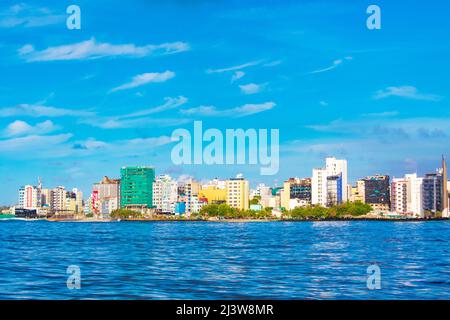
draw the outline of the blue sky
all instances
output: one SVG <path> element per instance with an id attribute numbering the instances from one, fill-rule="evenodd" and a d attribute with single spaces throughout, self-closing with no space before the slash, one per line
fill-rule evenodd
<path id="1" fill-rule="evenodd" d="M 448 13 L 450 5 L 443 1 L 433 5 L 424 1 L 163 1 L 100 1 L 1 1 L 0 10 L 0 204 L 14 204 L 20 185 L 36 182 L 39 175 L 46 186 L 80 187 L 87 195 L 92 184 L 106 175 L 117 178 L 121 165 L 154 165 L 158 173 L 168 173 L 176 177 L 190 175 L 201 179 L 217 177 L 226 178 L 242 171 L 254 183 L 279 183 L 290 176 L 309 177 L 313 167 L 322 166 L 326 155 L 348 159 L 350 182 L 369 174 L 381 173 L 397 176 L 412 172 L 434 172 L 441 154 L 449 155 L 450 116 L 449 99 L 450 50 Z M 258 166 L 174 166 L 170 158 L 172 131 L 178 128 L 193 129 L 193 120 L 202 120 L 204 128 L 272 128 L 280 130 L 280 172 L 275 176 L 260 176 Z M 72 4 L 81 6 L 82 30 L 67 30 L 66 25 L 66 7 Z M 382 12 L 382 30 L 368 30 L 366 8 L 371 4 L 380 5 Z"/>

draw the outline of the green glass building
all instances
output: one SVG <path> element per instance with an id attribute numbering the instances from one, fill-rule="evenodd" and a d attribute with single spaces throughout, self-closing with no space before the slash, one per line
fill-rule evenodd
<path id="1" fill-rule="evenodd" d="M 155 179 L 155 170 L 153 167 L 141 166 L 130 166 L 126 167 L 122 167 L 120 171 L 121 175 L 121 189 L 120 193 L 121 197 L 120 204 L 121 208 L 130 207 L 144 207 L 151 208 L 153 205 L 153 183 Z"/>

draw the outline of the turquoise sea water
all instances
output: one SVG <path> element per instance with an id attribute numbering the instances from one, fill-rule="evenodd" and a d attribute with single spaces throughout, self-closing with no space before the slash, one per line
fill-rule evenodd
<path id="1" fill-rule="evenodd" d="M 288 222 L 254 223 L 160 222 L 62 223 L 40 221 L 0 221 L 0 299 L 240 299 L 450 299 L 450 221 L 422 222 Z M 381 269 L 381 290 L 367 289 L 367 267 L 376 263 Z M 68 276 L 66 270 L 69 265 L 78 265 L 81 271 L 81 288 L 70 290 L 66 284 Z"/>

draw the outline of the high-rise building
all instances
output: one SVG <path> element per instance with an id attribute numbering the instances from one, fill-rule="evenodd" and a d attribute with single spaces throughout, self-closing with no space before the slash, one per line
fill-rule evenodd
<path id="1" fill-rule="evenodd" d="M 327 206 L 330 207 L 335 206 L 342 203 L 343 196 L 342 175 L 338 174 L 339 175 L 335 175 L 327 176 Z"/>
<path id="2" fill-rule="evenodd" d="M 297 207 L 306 206 L 311 205 L 311 178 L 298 179 L 300 178 L 290 178 L 284 182 L 283 187 L 281 194 L 281 206 L 287 210 L 291 210 Z"/>
<path id="3" fill-rule="evenodd" d="M 51 198 L 52 202 L 50 207 L 52 211 L 57 212 L 65 212 L 66 210 L 66 194 L 67 192 L 64 186 L 59 186 L 51 190 Z"/>
<path id="4" fill-rule="evenodd" d="M 226 184 L 227 192 L 226 203 L 230 206 L 242 210 L 249 210 L 249 181 L 244 179 L 242 175 L 237 175 L 237 177 L 226 180 Z"/>
<path id="5" fill-rule="evenodd" d="M 348 195 L 347 191 L 348 179 L 347 160 L 342 159 L 342 160 L 337 159 L 334 157 L 330 157 L 326 158 L 326 165 L 327 177 L 332 176 L 338 176 L 340 175 L 342 190 L 342 195 L 341 193 L 342 198 L 342 202 L 347 202 L 348 200 Z"/>
<path id="6" fill-rule="evenodd" d="M 153 206 L 159 211 L 165 213 L 175 213 L 175 210 L 178 199 L 178 185 L 177 181 L 173 179 L 168 175 L 158 175 L 153 185 Z"/>
<path id="7" fill-rule="evenodd" d="M 408 213 L 410 213 L 416 217 L 421 218 L 424 216 L 423 205 L 423 178 L 417 176 L 417 174 L 406 174 L 405 178 L 407 182 L 408 204 L 407 203 L 408 209 Z"/>
<path id="8" fill-rule="evenodd" d="M 124 208 L 152 208 L 153 204 L 153 184 L 155 177 L 155 170 L 153 167 L 143 166 L 129 166 L 127 167 L 122 167 L 120 171 L 121 175 L 121 185 L 120 189 L 121 207 Z"/>
<path id="9" fill-rule="evenodd" d="M 325 168 L 314 168 L 312 176 L 312 205 L 320 205 L 325 207 L 327 204 L 327 172 Z"/>
<path id="10" fill-rule="evenodd" d="M 443 182 L 442 191 L 442 217 L 448 217 L 450 216 L 449 211 L 449 199 L 448 188 L 447 183 L 448 185 L 447 165 L 444 156 L 442 156 L 442 184 Z"/>
<path id="11" fill-rule="evenodd" d="M 325 168 L 317 168 L 313 169 L 312 186 L 312 204 L 317 205 L 327 206 L 331 203 L 337 203 L 337 204 L 348 201 L 349 198 L 348 193 L 348 183 L 347 160 L 340 160 L 333 157 L 327 157 L 325 163 Z M 332 199 L 328 199 L 329 194 L 328 189 L 336 190 L 339 194 L 331 193 Z M 327 179 L 331 176 L 330 180 Z M 340 177 L 339 179 L 335 177 Z"/>
<path id="12" fill-rule="evenodd" d="M 423 192 L 423 209 L 427 215 L 435 216 L 437 214 L 443 211 L 443 197 L 442 199 L 443 191 L 443 179 L 442 174 L 440 169 L 436 173 L 430 174 L 425 174 L 425 177 L 423 179 L 423 184 L 422 188 Z"/>
<path id="13" fill-rule="evenodd" d="M 406 178 L 393 178 L 391 184 L 391 211 L 401 214 L 405 214 L 409 213 L 408 198 L 408 182 Z"/>
<path id="14" fill-rule="evenodd" d="M 24 209 L 28 209 L 30 210 L 39 208 L 41 203 L 40 198 L 41 198 L 40 191 L 38 187 L 29 185 L 25 185 L 19 189 L 19 199 L 18 208 Z"/>
<path id="15" fill-rule="evenodd" d="M 92 204 L 92 208 L 95 214 L 100 214 L 104 217 L 108 217 L 113 211 L 119 208 L 120 204 L 120 179 L 111 179 L 106 176 L 100 182 L 93 185 L 93 191 L 91 199 L 91 204 L 94 199 L 94 203 Z"/>
<path id="16" fill-rule="evenodd" d="M 364 181 L 365 191 L 364 189 L 365 197 L 365 203 L 369 204 L 375 210 L 386 211 L 390 211 L 390 182 L 389 184 L 390 177 L 386 175 L 377 175 L 373 176 L 365 177 Z"/>
<path id="17" fill-rule="evenodd" d="M 186 212 L 189 216 L 189 214 L 198 212 L 199 205 L 198 204 L 199 202 L 198 197 L 199 199 L 200 183 L 191 179 L 184 184 L 184 197 L 186 205 Z"/>

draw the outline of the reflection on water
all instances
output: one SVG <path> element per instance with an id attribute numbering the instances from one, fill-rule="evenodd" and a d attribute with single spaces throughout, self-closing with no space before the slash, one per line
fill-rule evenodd
<path id="1" fill-rule="evenodd" d="M 450 222 L 443 222 L 315 222 L 233 223 L 175 222 L 65 223 L 11 221 L 1 221 L 0 226 L 0 298 L 13 299 L 31 298 L 36 299 L 253 299 L 261 298 L 291 299 L 450 299 Z M 367 290 L 367 266 L 377 264 L 381 269 L 381 290 Z M 69 290 L 66 285 L 68 265 L 78 265 L 81 269 L 81 290 Z"/>

